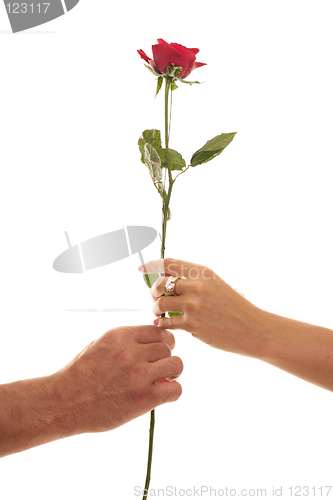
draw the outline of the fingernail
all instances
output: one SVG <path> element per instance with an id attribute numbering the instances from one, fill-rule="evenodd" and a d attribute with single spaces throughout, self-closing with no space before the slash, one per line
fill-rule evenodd
<path id="1" fill-rule="evenodd" d="M 144 268 L 143 264 L 142 266 L 141 264 L 138 268 L 139 271 L 142 271 Z"/>
<path id="2" fill-rule="evenodd" d="M 157 326 L 159 325 L 159 318 L 156 318 L 153 322 L 154 325 Z"/>

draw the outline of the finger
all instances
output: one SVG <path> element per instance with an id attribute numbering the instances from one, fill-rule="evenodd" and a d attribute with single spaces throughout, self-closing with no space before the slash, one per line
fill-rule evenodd
<path id="1" fill-rule="evenodd" d="M 146 361 L 153 362 L 170 357 L 171 357 L 172 353 L 171 352 L 171 348 L 166 343 L 160 342 L 156 342 L 154 343 L 153 343 L 142 345 L 142 349 L 144 353 L 144 357 Z"/>
<path id="2" fill-rule="evenodd" d="M 157 381 L 156 380 L 155 385 L 163 384 L 164 383 L 168 383 L 168 380 L 164 379 L 163 379 L 159 381 Z"/>
<path id="3" fill-rule="evenodd" d="M 158 298 L 165 293 L 165 288 L 166 282 L 168 278 L 160 277 L 159 277 L 153 285 L 150 290 L 151 298 L 152 296 L 153 301 L 156 301 L 157 299 Z"/>
<path id="4" fill-rule="evenodd" d="M 178 276 L 195 279 L 199 278 L 202 275 L 206 275 L 205 270 L 209 270 L 206 267 L 196 264 L 185 261 L 175 259 L 168 258 L 164 259 L 160 259 L 147 262 L 143 269 L 141 265 L 139 269 L 140 272 L 157 273 L 163 273 L 168 276 Z"/>
<path id="5" fill-rule="evenodd" d="M 181 359 L 177 356 L 171 356 L 171 357 L 159 360 L 151 363 L 150 366 L 150 373 L 151 381 L 154 382 L 169 378 L 173 379 L 179 377 L 183 370 L 183 363 Z"/>
<path id="6" fill-rule="evenodd" d="M 184 315 L 182 316 L 174 316 L 170 318 L 164 317 L 157 318 L 154 322 L 154 324 L 161 328 L 167 328 L 173 330 L 181 329 L 182 330 L 187 330 L 185 322 L 185 318 Z"/>
<path id="7" fill-rule="evenodd" d="M 154 302 L 160 297 L 165 294 L 167 294 L 166 287 L 166 285 L 168 278 L 161 277 L 156 280 L 150 291 L 151 296 Z M 185 286 L 186 280 L 184 279 L 180 279 L 176 281 L 174 292 L 178 295 L 183 295 L 185 292 Z"/>
<path id="8" fill-rule="evenodd" d="M 182 387 L 178 382 L 174 381 L 172 382 L 162 383 L 155 386 L 153 390 L 153 395 L 155 402 L 156 400 L 155 407 L 165 403 L 169 402 L 173 402 L 179 399 L 182 393 Z"/>
<path id="9" fill-rule="evenodd" d="M 157 259 L 159 260 L 148 261 L 150 262 L 144 264 L 144 266 L 139 266 L 138 269 L 142 274 L 157 273 L 163 274 L 166 276 L 170 276 L 170 274 L 167 274 L 164 265 L 164 259 Z"/>
<path id="10" fill-rule="evenodd" d="M 161 296 L 153 305 L 153 313 L 157 316 L 161 316 L 161 314 L 168 312 L 179 312 L 184 313 L 184 303 L 182 298 L 177 296 Z"/>
<path id="11" fill-rule="evenodd" d="M 175 346 L 175 338 L 173 334 L 162 328 L 160 329 L 153 325 L 144 325 L 137 327 L 137 333 L 136 340 L 141 344 L 146 344 L 158 342 L 162 342 L 168 345 L 172 350 Z"/>

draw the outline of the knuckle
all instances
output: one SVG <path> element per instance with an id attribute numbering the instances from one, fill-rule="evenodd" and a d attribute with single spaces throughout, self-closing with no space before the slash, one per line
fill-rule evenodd
<path id="1" fill-rule="evenodd" d="M 162 314 L 162 313 L 166 311 L 165 306 L 165 297 L 160 297 L 153 305 L 153 312 L 158 316 Z"/>
<path id="2" fill-rule="evenodd" d="M 182 387 L 180 383 L 176 382 L 175 389 L 174 389 L 176 400 L 180 399 L 179 398 L 182 394 Z"/>
<path id="3" fill-rule="evenodd" d="M 155 302 L 152 307 L 153 314 L 156 316 L 159 316 L 160 315 L 158 303 L 156 302 Z"/>
<path id="4" fill-rule="evenodd" d="M 173 382 L 170 388 L 170 398 L 173 402 L 174 401 L 178 400 L 182 393 L 182 385 L 177 382 Z"/>
<path id="5" fill-rule="evenodd" d="M 98 339 L 99 342 L 104 341 L 105 343 L 113 341 L 118 342 L 120 338 L 120 332 L 118 328 L 111 328 L 113 329 L 109 329 L 103 336 Z"/>
<path id="6" fill-rule="evenodd" d="M 205 285 L 203 282 L 199 281 L 193 281 L 191 285 L 192 290 L 195 294 L 200 296 L 204 293 L 205 289 Z"/>
<path id="7" fill-rule="evenodd" d="M 165 358 L 167 357 L 171 357 L 172 355 L 172 354 L 170 346 L 165 343 L 162 343 L 161 346 L 163 346 L 163 353 Z"/>
<path id="8" fill-rule="evenodd" d="M 195 322 L 192 316 L 185 315 L 184 328 L 187 331 L 195 330 Z"/>
<path id="9" fill-rule="evenodd" d="M 125 349 L 119 354 L 119 360 L 121 364 L 126 366 L 133 365 L 136 358 L 136 355 L 134 350 L 129 348 Z"/>
<path id="10" fill-rule="evenodd" d="M 162 284 L 164 280 L 164 277 L 159 277 L 153 285 L 150 291 L 150 293 L 153 298 L 158 297 L 162 289 Z"/>
<path id="11" fill-rule="evenodd" d="M 189 313 L 194 313 L 196 310 L 198 306 L 198 305 L 196 301 L 197 300 L 191 299 L 186 302 L 186 308 Z"/>
<path id="12" fill-rule="evenodd" d="M 176 356 L 172 356 L 173 365 L 172 366 L 175 371 L 176 374 L 178 375 L 182 373 L 183 371 L 184 365 L 183 367 L 183 362 L 180 357 Z"/>
<path id="13" fill-rule="evenodd" d="M 169 334 L 169 345 L 172 350 L 175 347 L 176 343 L 175 337 L 170 331 Z M 172 321 L 170 323 L 171 325 L 171 329 L 172 327 Z"/>
<path id="14" fill-rule="evenodd" d="M 172 353 L 170 347 L 165 343 L 162 342 L 158 343 L 154 343 L 156 344 L 155 348 L 156 354 L 161 356 L 162 358 L 166 358 L 171 357 Z"/>
<path id="15" fill-rule="evenodd" d="M 160 327 L 153 325 L 149 325 L 149 327 L 152 331 L 153 332 L 155 337 L 154 341 L 161 342 L 162 340 L 162 332 Z"/>
<path id="16" fill-rule="evenodd" d="M 166 309 L 164 309 L 166 305 L 166 297 L 162 297 L 164 296 L 160 297 L 157 301 L 157 305 L 160 310 L 164 311 Z"/>

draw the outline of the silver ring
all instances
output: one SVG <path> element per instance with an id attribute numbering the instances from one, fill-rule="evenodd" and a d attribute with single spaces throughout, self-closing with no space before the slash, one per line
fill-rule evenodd
<path id="1" fill-rule="evenodd" d="M 170 277 L 169 277 L 165 285 L 165 290 L 168 295 L 178 296 L 178 295 L 175 290 L 176 284 L 179 279 L 183 279 L 182 277 L 178 277 L 172 276 Z"/>

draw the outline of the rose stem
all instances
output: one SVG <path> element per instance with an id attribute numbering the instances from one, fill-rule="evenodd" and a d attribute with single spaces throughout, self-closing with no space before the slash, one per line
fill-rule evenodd
<path id="1" fill-rule="evenodd" d="M 168 171 L 169 181 L 169 187 L 165 202 L 163 204 L 163 218 L 162 237 L 161 258 L 164 259 L 165 253 L 165 246 L 167 223 L 167 217 L 171 195 L 173 184 L 174 182 L 172 178 L 170 161 L 169 140 L 169 126 L 168 124 L 169 114 L 168 110 L 169 106 L 169 93 L 173 78 L 169 76 L 165 76 L 165 141 L 166 159 Z"/>
<path id="2" fill-rule="evenodd" d="M 164 259 L 165 253 L 165 246 L 167 222 L 167 217 L 173 184 L 170 161 L 169 142 L 168 112 L 169 98 L 169 92 L 173 78 L 169 76 L 165 76 L 165 141 L 166 159 L 169 177 L 169 187 L 166 199 L 163 203 L 163 211 L 162 234 L 161 259 Z M 151 475 L 151 471 L 153 448 L 154 431 L 155 421 L 155 410 L 151 410 L 149 437 L 149 445 L 147 469 L 146 479 L 143 500 L 147 499 Z M 160 316 L 165 317 L 165 312 Z M 164 274 L 160 273 L 163 277 Z"/>

